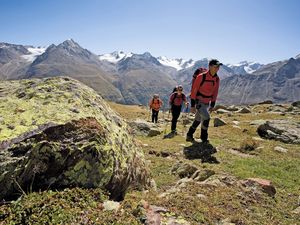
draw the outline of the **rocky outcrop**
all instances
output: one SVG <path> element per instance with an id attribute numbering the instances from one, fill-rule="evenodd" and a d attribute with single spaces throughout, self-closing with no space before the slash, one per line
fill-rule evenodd
<path id="1" fill-rule="evenodd" d="M 128 125 L 110 109 L 100 96 L 90 89 L 76 81 L 68 78 L 50 78 L 40 80 L 7 82 L 8 87 L 5 92 L 5 96 L 0 103 L 0 111 L 3 121 L 0 126 L 3 129 L 0 136 L 0 199 L 12 199 L 19 196 L 21 192 L 52 189 L 61 189 L 67 187 L 77 187 L 90 188 L 99 187 L 109 192 L 112 199 L 121 200 L 129 186 L 140 188 L 147 187 L 151 184 L 149 172 L 142 152 L 137 147 L 135 142 L 132 138 Z M 15 126 L 13 130 L 8 129 L 7 125 Z M 76 108 L 78 112 L 71 111 L 70 108 Z M 11 83 L 16 89 L 8 88 Z M 20 97 L 19 92 L 25 92 Z"/>
<path id="2" fill-rule="evenodd" d="M 271 120 L 263 124 L 258 127 L 257 132 L 260 136 L 269 139 L 273 139 L 287 143 L 296 144 L 300 144 L 300 124 L 295 122 L 283 120 Z"/>

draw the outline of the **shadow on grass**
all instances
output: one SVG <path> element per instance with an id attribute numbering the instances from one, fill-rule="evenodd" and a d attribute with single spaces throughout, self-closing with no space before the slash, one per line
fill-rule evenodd
<path id="1" fill-rule="evenodd" d="M 184 148 L 183 152 L 186 158 L 191 160 L 196 159 L 201 159 L 201 162 L 204 163 L 219 163 L 215 156 L 213 156 L 211 155 L 217 152 L 216 148 L 211 145 L 210 143 L 206 143 L 198 142 L 194 141 L 192 145 Z"/>

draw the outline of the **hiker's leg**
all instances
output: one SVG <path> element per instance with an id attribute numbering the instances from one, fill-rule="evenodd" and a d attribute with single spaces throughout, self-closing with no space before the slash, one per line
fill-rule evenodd
<path id="1" fill-rule="evenodd" d="M 199 111 L 200 106 L 201 108 L 200 104 L 198 105 L 197 103 L 196 110 L 195 118 L 193 122 L 193 123 L 189 129 L 188 134 L 187 132 L 187 137 L 190 137 L 190 139 L 193 139 L 193 135 L 197 128 L 201 122 L 201 115 Z"/>
<path id="2" fill-rule="evenodd" d="M 155 123 L 159 122 L 158 121 L 158 115 L 159 111 L 156 111 L 155 118 Z"/>
<path id="3" fill-rule="evenodd" d="M 155 111 L 156 110 L 152 109 L 152 123 L 154 123 L 155 115 Z"/>
<path id="4" fill-rule="evenodd" d="M 189 129 L 188 134 L 187 132 L 187 137 L 190 137 L 188 138 L 193 139 L 193 135 L 200 123 L 200 121 L 194 120 L 193 123 Z"/>
<path id="5" fill-rule="evenodd" d="M 171 131 L 175 131 L 176 129 L 177 121 L 180 115 L 181 107 L 173 107 L 172 112 L 172 122 Z"/>
<path id="6" fill-rule="evenodd" d="M 199 112 L 201 115 L 202 120 L 201 127 L 201 137 L 200 137 L 203 142 L 207 142 L 208 138 L 208 130 L 210 118 L 210 113 L 209 115 L 208 108 L 209 106 L 205 104 L 202 104 L 200 110 L 199 108 Z"/>

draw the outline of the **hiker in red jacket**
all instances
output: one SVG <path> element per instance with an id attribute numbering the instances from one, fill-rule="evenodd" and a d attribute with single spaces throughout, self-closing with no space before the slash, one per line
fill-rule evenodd
<path id="1" fill-rule="evenodd" d="M 201 139 L 203 143 L 208 143 L 208 130 L 210 118 L 210 114 L 214 109 L 218 93 L 219 85 L 219 78 L 217 73 L 222 63 L 215 59 L 211 59 L 209 63 L 209 69 L 208 71 L 198 75 L 195 80 L 192 87 L 191 94 L 191 112 L 196 113 L 194 122 L 189 129 L 187 134 L 186 141 L 194 142 L 193 134 L 201 122 Z"/>
<path id="2" fill-rule="evenodd" d="M 172 116 L 171 133 L 173 134 L 177 134 L 176 127 L 178 118 L 179 118 L 181 111 L 182 105 L 184 102 L 185 108 L 188 104 L 185 94 L 183 92 L 183 88 L 180 84 L 176 87 L 176 91 L 171 94 L 169 101 L 171 108 Z"/>
<path id="3" fill-rule="evenodd" d="M 149 107 L 151 111 L 152 109 L 152 121 L 153 123 L 157 123 L 158 119 L 158 115 L 159 111 L 163 104 L 162 100 L 160 99 L 158 94 L 154 94 L 152 99 L 150 99 L 149 103 Z"/>

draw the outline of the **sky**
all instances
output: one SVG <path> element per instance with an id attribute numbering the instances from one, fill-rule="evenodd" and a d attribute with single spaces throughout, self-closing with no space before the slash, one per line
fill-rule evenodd
<path id="1" fill-rule="evenodd" d="M 154 56 L 165 56 L 169 58 L 198 59 L 207 58 L 216 58 L 225 63 L 237 63 L 244 60 L 260 62 L 265 64 L 290 58 L 300 54 L 300 1 L 296 0 L 216 0 L 212 1 L 206 0 L 25 0 L 0 0 L 0 42 L 38 46 L 47 46 L 51 44 L 58 44 L 71 38 L 85 48 L 98 55 L 119 50 L 136 53 L 150 52 Z"/>

